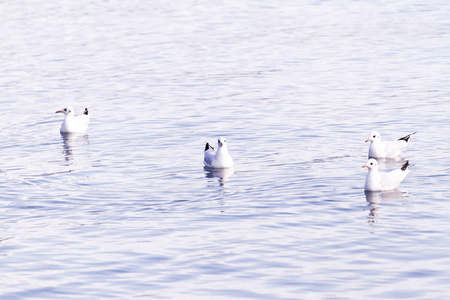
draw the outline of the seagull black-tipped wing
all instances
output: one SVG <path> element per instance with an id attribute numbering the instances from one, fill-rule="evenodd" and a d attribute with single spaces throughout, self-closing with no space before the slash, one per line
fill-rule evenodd
<path id="1" fill-rule="evenodd" d="M 410 136 L 416 134 L 416 132 L 413 133 L 409 134 L 403 137 L 398 139 L 399 141 L 401 140 L 405 140 L 403 141 L 408 142 L 410 137 L 412 137 Z"/>
<path id="2" fill-rule="evenodd" d="M 407 169 L 410 164 L 408 160 L 407 159 L 405 163 L 402 167 L 401 170 L 404 171 Z"/>
<path id="3" fill-rule="evenodd" d="M 214 148 L 208 143 L 206 143 L 205 148 L 204 152 L 205 151 L 206 151 L 210 149 L 214 150 Z"/>

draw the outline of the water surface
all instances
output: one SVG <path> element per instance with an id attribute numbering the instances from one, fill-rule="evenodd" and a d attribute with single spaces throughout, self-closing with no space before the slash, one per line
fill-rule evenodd
<path id="1" fill-rule="evenodd" d="M 361 299 L 400 298 L 435 299 L 447 297 L 450 276 L 449 237 L 449 126 L 448 109 L 450 78 L 450 5 L 445 1 L 407 2 L 349 1 L 288 1 L 278 4 L 267 1 L 111 1 L 9 2 L 1 4 L 0 85 L 1 92 L 0 201 L 0 273 L 4 278 L 0 295 L 6 299 L 135 299 Z M 386 139 L 395 139 L 417 130 L 402 158 L 380 162 L 384 170 L 399 167 L 406 158 L 415 165 L 399 189 L 388 193 L 363 193 L 368 145 L 363 142 L 374 128 Z M 214 144 L 219 136 L 226 136 L 236 167 L 225 174 L 203 170 L 202 157 L 206 140 Z M 62 118 L 53 112 L 71 104 L 79 113 L 88 106 L 92 120 L 88 134 L 64 138 L 58 133 Z"/>

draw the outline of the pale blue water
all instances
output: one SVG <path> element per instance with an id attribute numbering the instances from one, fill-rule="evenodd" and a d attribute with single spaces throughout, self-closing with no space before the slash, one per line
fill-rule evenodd
<path id="1" fill-rule="evenodd" d="M 0 263 L 1 299 L 392 299 L 396 298 L 441 299 L 448 297 L 450 276 L 449 172 L 450 28 L 450 4 L 446 1 L 257 1 L 78 1 L 11 1 L 0 4 L 0 101 L 2 116 L 0 123 Z M 418 131 L 399 161 L 382 162 L 383 168 L 396 168 L 407 158 L 415 166 L 397 191 L 366 195 L 363 190 L 368 145 L 363 142 L 374 128 L 387 140 Z M 226 136 L 236 167 L 229 175 L 204 171 L 202 163 L 204 141 L 215 142 L 220 135 Z M 53 112 L 71 104 L 79 113 L 87 106 L 92 116 L 88 136 L 65 140 L 58 134 L 62 116 Z"/>

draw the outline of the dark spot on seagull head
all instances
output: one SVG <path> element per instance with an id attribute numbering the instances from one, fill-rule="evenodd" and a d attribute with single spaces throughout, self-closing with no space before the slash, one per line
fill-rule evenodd
<path id="1" fill-rule="evenodd" d="M 371 141 L 373 142 L 379 140 L 380 140 L 380 134 L 376 131 L 372 131 L 370 134 L 369 138 L 365 141 L 368 142 L 366 141 Z"/>
<path id="2" fill-rule="evenodd" d="M 226 145 L 227 141 L 224 137 L 220 137 L 218 140 L 218 144 L 221 148 L 225 143 Z"/>
<path id="3" fill-rule="evenodd" d="M 378 166 L 378 162 L 375 159 L 371 158 L 372 159 L 369 159 L 367 163 L 362 167 L 366 167 L 370 169 L 379 167 Z"/>
<path id="4" fill-rule="evenodd" d="M 64 108 L 63 109 L 56 112 L 57 113 L 64 113 L 66 115 L 73 113 L 73 108 L 70 106 L 68 106 Z"/>

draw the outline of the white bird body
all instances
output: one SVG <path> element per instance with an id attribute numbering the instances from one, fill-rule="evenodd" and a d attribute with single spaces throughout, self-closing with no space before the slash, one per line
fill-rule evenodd
<path id="1" fill-rule="evenodd" d="M 366 179 L 365 185 L 364 187 L 365 191 L 372 191 L 370 192 L 379 191 L 383 191 L 396 189 L 404 179 L 410 171 L 408 168 L 409 164 L 409 161 L 406 161 L 402 168 L 394 170 L 389 172 L 385 172 L 381 173 L 379 170 L 378 163 L 375 159 L 372 158 L 368 160 L 367 164 L 362 167 L 368 167 L 368 173 Z"/>
<path id="2" fill-rule="evenodd" d="M 220 137 L 218 140 L 218 147 L 217 152 L 213 147 L 206 143 L 204 155 L 204 165 L 208 168 L 220 169 L 225 168 L 230 168 L 234 166 L 234 163 L 228 151 L 226 138 Z"/>
<path id="3" fill-rule="evenodd" d="M 394 141 L 381 141 L 381 135 L 376 131 L 372 131 L 369 137 L 366 142 L 370 141 L 370 144 L 368 158 L 390 158 L 399 156 L 405 148 L 409 142 L 410 136 L 416 133 L 416 132 L 400 138 Z"/>
<path id="4" fill-rule="evenodd" d="M 75 116 L 73 108 L 69 106 L 61 110 L 55 112 L 58 113 L 64 113 L 65 117 L 60 129 L 60 133 L 85 133 L 87 130 L 90 118 L 86 107 L 82 115 Z"/>

